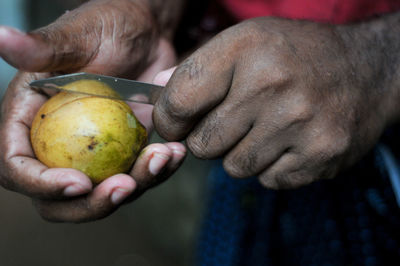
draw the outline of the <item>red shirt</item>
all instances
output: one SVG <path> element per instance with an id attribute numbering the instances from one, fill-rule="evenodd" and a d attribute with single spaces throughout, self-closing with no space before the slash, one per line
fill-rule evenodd
<path id="1" fill-rule="evenodd" d="M 340 23 L 345 23 L 365 19 L 375 15 L 400 10 L 400 0 L 221 0 L 227 9 L 237 18 L 241 20 L 261 16 L 273 16 L 284 17 L 294 19 L 305 19 L 319 22 Z"/>

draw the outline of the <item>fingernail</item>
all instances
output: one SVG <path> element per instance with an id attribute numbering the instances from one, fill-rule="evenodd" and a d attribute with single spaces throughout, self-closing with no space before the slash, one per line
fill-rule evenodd
<path id="1" fill-rule="evenodd" d="M 72 197 L 84 194 L 88 192 L 87 189 L 83 188 L 82 186 L 78 184 L 73 184 L 75 185 L 71 185 L 64 189 L 63 194 L 68 197 Z"/>
<path id="2" fill-rule="evenodd" d="M 5 26 L 1 27 L 0 28 L 0 36 L 3 35 L 3 36 L 7 36 L 12 32 L 19 34 L 23 34 L 23 32 L 18 29 L 9 27 L 3 27 Z"/>
<path id="3" fill-rule="evenodd" d="M 130 99 L 138 101 L 147 102 L 149 100 L 147 96 L 142 94 L 138 94 L 131 96 Z"/>
<path id="4" fill-rule="evenodd" d="M 6 28 L 2 27 L 0 27 L 0 37 L 6 38 L 7 37 L 8 37 L 9 32 Z"/>
<path id="5" fill-rule="evenodd" d="M 182 150 L 174 148 L 172 150 L 174 154 L 182 156 L 182 155 L 186 155 L 186 152 Z"/>
<path id="6" fill-rule="evenodd" d="M 111 201 L 114 205 L 118 205 L 119 204 L 130 194 L 130 190 L 125 189 L 121 188 L 116 188 L 118 189 L 115 189 L 111 196 Z"/>
<path id="7" fill-rule="evenodd" d="M 159 174 L 162 169 L 165 165 L 168 160 L 169 160 L 169 156 L 161 153 L 155 153 L 153 154 L 153 158 L 151 158 L 149 165 L 149 170 L 152 175 L 156 175 Z"/>

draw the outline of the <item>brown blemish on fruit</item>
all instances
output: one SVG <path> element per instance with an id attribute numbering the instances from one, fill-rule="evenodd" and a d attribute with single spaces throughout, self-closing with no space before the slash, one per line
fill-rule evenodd
<path id="1" fill-rule="evenodd" d="M 41 146 L 43 151 L 45 152 L 47 149 L 47 147 L 46 142 L 42 141 L 41 142 Z"/>
<path id="2" fill-rule="evenodd" d="M 94 148 L 98 143 L 97 141 L 92 140 L 92 142 L 87 146 L 89 150 L 93 150 Z"/>
<path id="3" fill-rule="evenodd" d="M 44 113 L 43 115 L 42 113 L 41 118 L 44 119 L 46 115 Z"/>

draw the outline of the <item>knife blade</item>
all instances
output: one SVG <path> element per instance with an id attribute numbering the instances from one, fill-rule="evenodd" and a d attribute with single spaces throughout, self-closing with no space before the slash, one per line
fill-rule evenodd
<path id="1" fill-rule="evenodd" d="M 60 91 L 66 91 L 72 93 L 82 94 L 104 98 L 149 104 L 154 104 L 157 99 L 160 92 L 164 87 L 152 84 L 121 78 L 82 72 L 80 73 L 76 73 L 52 77 L 33 81 L 30 84 L 31 87 L 40 89 L 43 88 Z M 83 79 L 88 80 L 96 80 L 105 83 L 116 91 L 122 98 L 110 97 L 110 96 L 64 89 L 63 86 L 69 83 Z M 137 94 L 145 95 L 148 100 L 136 99 L 131 99 L 130 97 Z"/>

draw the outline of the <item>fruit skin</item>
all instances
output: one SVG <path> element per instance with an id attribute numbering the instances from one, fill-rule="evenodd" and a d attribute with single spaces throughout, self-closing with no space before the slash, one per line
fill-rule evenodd
<path id="1" fill-rule="evenodd" d="M 65 92 L 61 92 L 48 100 L 39 110 L 34 119 L 31 130 L 31 141 L 35 154 L 40 161 L 50 168 L 74 168 L 80 170 L 90 177 L 93 183 L 99 183 L 106 178 L 118 173 L 128 172 L 147 140 L 147 133 L 145 128 L 137 119 L 130 108 L 125 102 L 116 100 Z M 118 97 L 117 93 L 105 84 L 94 80 L 80 80 L 64 86 L 66 89 L 83 91 L 97 94 Z"/>

